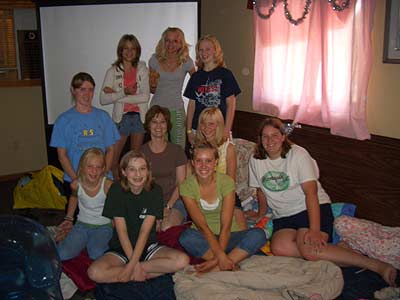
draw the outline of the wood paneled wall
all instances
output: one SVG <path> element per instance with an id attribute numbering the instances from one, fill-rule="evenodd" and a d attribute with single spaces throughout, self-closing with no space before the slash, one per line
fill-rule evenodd
<path id="1" fill-rule="evenodd" d="M 400 140 L 378 136 L 372 136 L 371 140 L 362 141 L 331 135 L 328 129 L 302 125 L 302 128 L 295 129 L 290 137 L 293 142 L 307 149 L 318 164 L 320 171 L 320 181 L 324 188 L 330 196 L 333 202 L 350 202 L 357 205 L 356 216 L 370 220 L 389 226 L 400 226 Z M 247 139 L 256 142 L 259 124 L 267 116 L 259 114 L 241 111 L 236 111 L 233 127 L 233 136 Z"/>

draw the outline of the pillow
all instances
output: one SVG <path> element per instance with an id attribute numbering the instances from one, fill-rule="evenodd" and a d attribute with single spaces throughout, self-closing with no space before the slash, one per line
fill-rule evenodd
<path id="1" fill-rule="evenodd" d="M 242 202 L 250 197 L 255 196 L 256 189 L 249 187 L 248 183 L 249 181 L 249 163 L 250 157 L 254 154 L 255 143 L 244 139 L 238 138 L 234 138 L 233 142 L 235 146 L 237 158 L 236 188 L 236 192 Z"/>
<path id="2" fill-rule="evenodd" d="M 343 215 L 349 216 L 353 217 L 355 215 L 356 205 L 350 203 L 346 203 L 339 202 L 335 203 L 331 203 L 331 206 L 334 219 L 335 219 Z M 340 240 L 340 236 L 337 233 L 334 226 L 333 225 L 332 240 L 332 244 L 336 245 Z"/>

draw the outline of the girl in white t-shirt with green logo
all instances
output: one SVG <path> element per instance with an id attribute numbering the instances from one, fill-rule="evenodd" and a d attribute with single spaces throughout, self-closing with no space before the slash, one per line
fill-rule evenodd
<path id="1" fill-rule="evenodd" d="M 258 135 L 258 141 L 255 155 L 250 159 L 249 172 L 249 185 L 257 188 L 257 193 L 260 209 L 264 211 L 267 204 L 272 209 L 273 217 L 273 234 L 271 244 L 271 250 L 274 255 L 297 257 L 302 257 L 308 260 L 328 260 L 342 266 L 355 266 L 367 269 L 379 273 L 388 284 L 395 285 L 396 269 L 389 264 L 357 253 L 350 249 L 330 244 L 333 225 L 333 219 L 329 197 L 323 189 L 318 180 L 319 174 L 318 168 L 316 163 L 305 149 L 290 142 L 287 137 L 284 124 L 278 118 L 267 118 L 262 122 Z"/>

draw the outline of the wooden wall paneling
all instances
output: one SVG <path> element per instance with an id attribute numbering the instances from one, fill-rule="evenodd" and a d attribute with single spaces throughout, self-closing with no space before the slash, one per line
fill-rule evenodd
<path id="1" fill-rule="evenodd" d="M 389 226 L 400 226 L 400 179 L 398 175 L 400 168 L 400 140 L 378 136 L 372 136 L 371 140 L 361 141 L 333 135 L 326 129 L 305 125 L 300 128 L 295 129 L 290 137 L 292 141 L 307 149 L 318 164 L 320 171 L 320 182 L 330 196 L 333 202 L 350 202 L 357 205 L 356 216 L 374 221 Z M 267 116 L 260 114 L 240 111 L 236 111 L 235 120 L 233 126 L 233 136 L 256 141 L 259 123 Z"/>

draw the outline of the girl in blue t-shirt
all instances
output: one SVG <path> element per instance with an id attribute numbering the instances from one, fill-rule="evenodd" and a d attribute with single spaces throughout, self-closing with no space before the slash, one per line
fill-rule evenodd
<path id="1" fill-rule="evenodd" d="M 188 104 L 186 125 L 189 142 L 193 144 L 195 135 L 194 130 L 196 130 L 200 113 L 207 107 L 218 107 L 221 111 L 225 121 L 224 136 L 230 139 L 230 134 L 234 118 L 236 103 L 236 97 L 241 91 L 237 82 L 232 72 L 226 68 L 223 56 L 223 52 L 219 42 L 214 36 L 206 35 L 199 40 L 196 46 L 196 64 L 199 70 L 193 74 L 188 83 L 184 93 L 184 96 L 190 99 Z"/>

